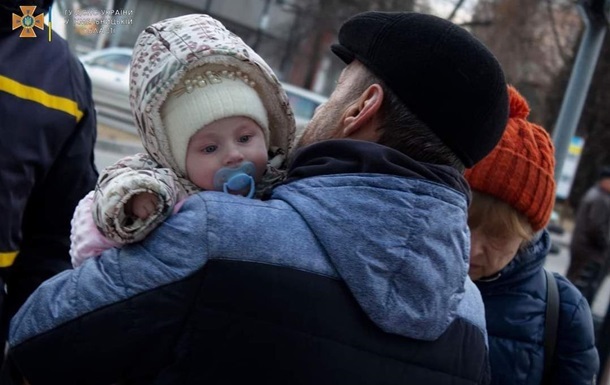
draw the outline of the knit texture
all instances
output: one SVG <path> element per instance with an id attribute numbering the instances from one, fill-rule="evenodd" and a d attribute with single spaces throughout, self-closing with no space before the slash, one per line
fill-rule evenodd
<path id="1" fill-rule="evenodd" d="M 201 129 L 213 122 L 223 118 L 241 116 L 254 120 L 262 129 L 267 147 L 269 143 L 269 122 L 265 108 L 261 99 L 253 88 L 240 79 L 217 78 L 218 83 L 204 83 L 203 87 L 193 86 L 191 92 L 184 92 L 180 95 L 170 94 L 161 109 L 161 118 L 166 127 L 169 144 L 173 156 L 182 173 L 186 174 L 186 158 L 187 148 L 191 137 Z M 185 77 L 190 76 L 189 71 Z"/>
<path id="2" fill-rule="evenodd" d="M 491 153 L 471 169 L 465 171 L 465 176 L 473 190 L 493 196 L 505 202 L 527 217 L 534 231 L 540 230 L 548 223 L 554 203 L 555 190 L 554 171 L 555 161 L 553 144 L 548 134 L 542 127 L 526 120 L 530 110 L 526 101 L 514 88 L 509 86 L 510 115 L 506 130 L 500 141 Z"/>

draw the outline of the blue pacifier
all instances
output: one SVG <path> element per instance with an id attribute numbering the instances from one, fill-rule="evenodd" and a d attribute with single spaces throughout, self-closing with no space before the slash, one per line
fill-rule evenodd
<path id="1" fill-rule="evenodd" d="M 224 167 L 218 170 L 214 176 L 214 186 L 217 191 L 222 191 L 226 193 L 238 192 L 249 188 L 248 194 L 244 196 L 251 199 L 255 192 L 255 185 L 253 176 L 255 173 L 255 165 L 251 162 L 247 161 L 242 163 L 236 167 Z"/>

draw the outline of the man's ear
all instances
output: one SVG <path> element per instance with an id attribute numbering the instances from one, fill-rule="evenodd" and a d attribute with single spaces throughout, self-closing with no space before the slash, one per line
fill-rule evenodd
<path id="1" fill-rule="evenodd" d="M 376 124 L 374 124 L 375 118 L 382 104 L 384 95 L 383 90 L 379 84 L 371 84 L 361 95 L 345 112 L 343 118 L 343 125 L 342 136 L 346 138 L 371 141 L 377 141 L 379 137 L 379 133 Z"/>

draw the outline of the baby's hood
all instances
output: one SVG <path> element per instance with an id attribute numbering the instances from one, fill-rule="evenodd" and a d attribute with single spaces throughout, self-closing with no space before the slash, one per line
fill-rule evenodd
<path id="1" fill-rule="evenodd" d="M 178 171 L 179 168 L 170 150 L 166 129 L 162 123 L 160 112 L 162 105 L 171 91 L 184 86 L 181 82 L 186 72 L 197 67 L 206 67 L 215 72 L 229 71 L 243 77 L 247 76 L 248 81 L 252 82 L 268 113 L 270 136 L 270 148 L 276 147 L 288 154 L 294 137 L 295 127 L 294 117 L 286 95 L 277 78 L 266 62 L 237 36 L 228 30 L 218 21 L 209 16 L 201 14 L 191 14 L 161 21 L 146 28 L 139 36 L 134 47 L 130 73 L 130 102 L 137 127 L 144 146 L 153 159 L 161 165 Z"/>

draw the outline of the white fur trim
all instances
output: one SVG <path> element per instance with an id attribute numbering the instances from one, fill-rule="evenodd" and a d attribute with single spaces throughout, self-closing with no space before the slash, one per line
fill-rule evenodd
<path id="1" fill-rule="evenodd" d="M 161 108 L 161 117 L 166 130 L 172 156 L 184 175 L 186 175 L 186 152 L 191 137 L 203 127 L 219 119 L 236 116 L 244 116 L 252 119 L 260 125 L 263 130 L 267 147 L 269 143 L 269 122 L 267 113 L 259 96 L 256 91 L 241 80 L 233 80 L 224 78 L 220 83 L 208 84 L 203 87 L 193 87 L 192 92 L 176 96 L 170 93 Z"/>

